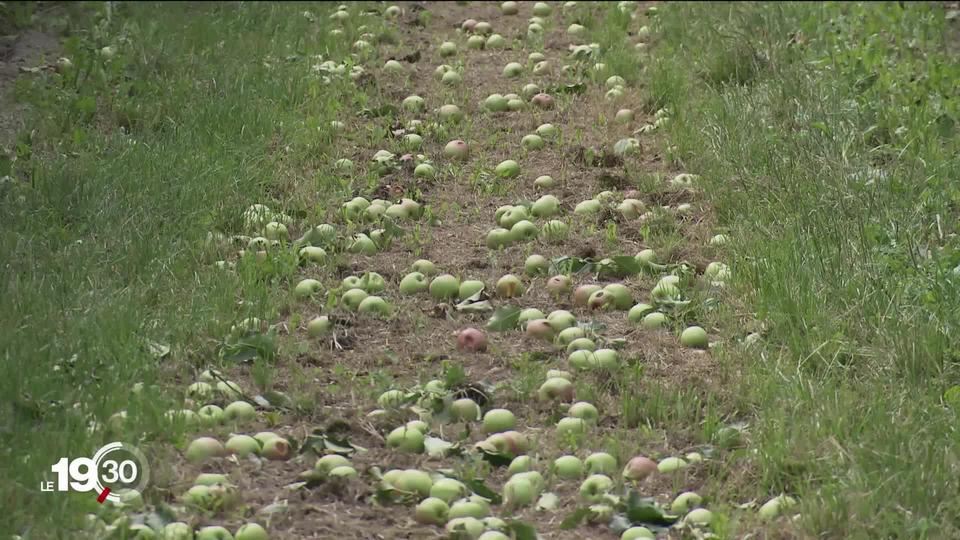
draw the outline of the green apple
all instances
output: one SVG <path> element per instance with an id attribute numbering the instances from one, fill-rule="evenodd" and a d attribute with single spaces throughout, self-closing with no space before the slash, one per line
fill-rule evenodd
<path id="1" fill-rule="evenodd" d="M 555 341 L 560 346 L 565 347 L 574 340 L 576 339 L 585 337 L 585 330 L 582 328 L 573 326 L 564 329 L 559 332 Z"/>
<path id="2" fill-rule="evenodd" d="M 251 436 L 245 435 L 235 435 L 229 438 L 224 446 L 227 453 L 236 455 L 242 458 L 251 454 L 255 455 L 259 453 L 261 447 L 259 442 Z"/>
<path id="3" fill-rule="evenodd" d="M 453 503 L 450 507 L 448 515 L 450 519 L 469 517 L 480 519 L 486 517 L 489 513 L 489 507 L 485 504 L 469 499 L 462 499 Z"/>
<path id="4" fill-rule="evenodd" d="M 536 225 L 527 220 L 520 220 L 511 227 L 510 231 L 510 235 L 513 242 L 529 241 L 535 239 L 539 232 Z"/>
<path id="5" fill-rule="evenodd" d="M 414 469 L 408 469 L 399 473 L 395 482 L 391 482 L 397 489 L 412 493 L 416 493 L 423 497 L 428 497 L 433 484 L 431 476 L 426 472 Z"/>
<path id="6" fill-rule="evenodd" d="M 307 246 L 300 249 L 299 255 L 302 259 L 310 262 L 321 263 L 326 260 L 327 254 L 323 248 L 312 246 Z"/>
<path id="7" fill-rule="evenodd" d="M 507 43 L 505 38 L 501 35 L 496 33 L 488 36 L 485 44 L 486 48 L 493 49 L 501 49 L 506 47 Z"/>
<path id="8" fill-rule="evenodd" d="M 593 363 L 591 367 L 599 369 L 612 370 L 618 367 L 619 363 L 619 356 L 616 350 L 610 349 L 599 349 L 593 352 Z"/>
<path id="9" fill-rule="evenodd" d="M 556 424 L 556 429 L 558 437 L 566 437 L 570 435 L 580 435 L 586 433 L 589 426 L 585 421 L 579 418 L 568 417 L 564 417 Z"/>
<path id="10" fill-rule="evenodd" d="M 450 407 L 452 415 L 456 420 L 467 422 L 472 422 L 480 419 L 481 411 L 479 405 L 471 399 L 467 398 L 462 398 L 454 401 Z M 504 429 L 510 429 L 511 426 Z"/>
<path id="11" fill-rule="evenodd" d="M 416 166 L 414 170 L 414 176 L 418 178 L 433 179 L 436 175 L 436 170 L 431 164 L 427 163 L 421 163 Z"/>
<path id="12" fill-rule="evenodd" d="M 526 220 L 530 217 L 525 206 L 512 206 L 505 209 L 503 213 L 499 217 L 497 221 L 500 226 L 506 228 L 510 228 L 520 221 Z"/>
<path id="13" fill-rule="evenodd" d="M 785 495 L 779 495 L 779 496 L 772 498 L 761 506 L 758 512 L 760 519 L 767 521 L 772 520 L 776 518 L 784 511 L 796 505 L 796 500 L 789 496 Z"/>
<path id="14" fill-rule="evenodd" d="M 348 247 L 348 251 L 355 254 L 371 255 L 376 254 L 377 250 L 376 243 L 371 238 L 371 237 L 363 233 L 357 233 L 352 239 Z"/>
<path id="15" fill-rule="evenodd" d="M 628 321 L 634 324 L 640 324 L 643 319 L 646 315 L 655 309 L 652 305 L 644 303 L 639 303 L 629 309 L 627 317 Z"/>
<path id="16" fill-rule="evenodd" d="M 442 57 L 449 57 L 455 55 L 457 52 L 457 46 L 452 42 L 446 41 L 441 43 L 438 49 L 439 55 Z"/>
<path id="17" fill-rule="evenodd" d="M 212 426 L 220 424 L 224 422 L 224 416 L 223 409 L 216 405 L 210 405 L 202 406 L 197 412 L 197 414 L 200 418 L 203 424 L 207 426 Z"/>
<path id="18" fill-rule="evenodd" d="M 451 104 L 445 104 L 438 109 L 437 112 L 442 122 L 459 122 L 463 117 L 463 113 L 457 105 Z"/>
<path id="19" fill-rule="evenodd" d="M 672 473 L 686 467 L 687 463 L 682 458 L 676 457 L 667 457 L 659 462 L 657 468 L 660 473 Z"/>
<path id="20" fill-rule="evenodd" d="M 458 297 L 460 300 L 464 300 L 478 293 L 484 289 L 485 285 L 482 281 L 476 280 L 466 280 L 460 283 L 458 291 Z"/>
<path id="21" fill-rule="evenodd" d="M 498 295 L 504 298 L 512 298 L 521 296 L 525 293 L 525 288 L 520 279 L 514 275 L 508 274 L 501 277 L 497 282 L 496 287 L 496 291 Z"/>
<path id="22" fill-rule="evenodd" d="M 428 289 L 429 283 L 426 276 L 420 272 L 411 272 L 402 279 L 399 285 L 400 292 L 405 295 L 412 295 L 422 293 Z"/>
<path id="23" fill-rule="evenodd" d="M 235 536 L 235 540 L 268 540 L 268 535 L 266 530 L 261 525 L 254 523 L 247 523 L 239 528 Z"/>
<path id="24" fill-rule="evenodd" d="M 584 337 L 575 339 L 568 344 L 565 351 L 569 354 L 579 350 L 592 351 L 596 350 L 596 345 L 592 339 Z"/>
<path id="25" fill-rule="evenodd" d="M 395 74 L 402 74 L 406 71 L 401 63 L 395 60 L 391 59 L 386 62 L 382 68 L 384 72 Z"/>
<path id="26" fill-rule="evenodd" d="M 632 122 L 634 119 L 634 112 L 630 109 L 619 109 L 615 115 L 615 120 L 617 123 L 626 124 Z"/>
<path id="27" fill-rule="evenodd" d="M 422 112 L 425 108 L 425 104 L 424 99 L 416 95 L 412 95 L 405 98 L 402 102 L 402 107 L 406 110 L 412 112 Z"/>
<path id="28" fill-rule="evenodd" d="M 429 493 L 430 497 L 436 498 L 441 500 L 448 504 L 455 500 L 462 498 L 468 493 L 467 487 L 460 481 L 450 478 L 442 478 L 434 482 Z"/>
<path id="29" fill-rule="evenodd" d="M 462 78 L 460 74 L 456 71 L 451 70 L 443 74 L 441 78 L 441 83 L 450 86 L 454 86 L 458 85 L 462 82 Z"/>
<path id="30" fill-rule="evenodd" d="M 526 105 L 524 101 L 518 98 L 514 98 L 512 99 L 508 99 L 507 106 L 508 110 L 513 111 L 517 111 L 523 109 Z"/>
<path id="31" fill-rule="evenodd" d="M 550 217 L 558 213 L 560 208 L 560 201 L 553 195 L 548 194 L 540 197 L 531 207 L 531 213 L 536 217 L 545 218 Z"/>
<path id="32" fill-rule="evenodd" d="M 654 533 L 647 528 L 642 526 L 636 526 L 625 530 L 620 536 L 620 540 L 655 540 L 656 537 Z"/>
<path id="33" fill-rule="evenodd" d="M 600 474 L 611 475 L 616 473 L 618 466 L 615 458 L 608 453 L 602 452 L 596 452 L 587 457 L 584 463 L 587 474 Z"/>
<path id="34" fill-rule="evenodd" d="M 362 300 L 357 309 L 359 313 L 375 315 L 381 317 L 387 317 L 391 315 L 393 310 L 392 306 L 379 296 L 368 296 Z"/>
<path id="35" fill-rule="evenodd" d="M 585 350 L 578 350 L 569 354 L 568 359 L 568 364 L 573 368 L 577 370 L 588 370 L 596 363 L 593 352 Z"/>
<path id="36" fill-rule="evenodd" d="M 580 494 L 583 499 L 589 502 L 598 502 L 602 500 L 604 495 L 611 491 L 614 486 L 613 480 L 608 476 L 601 474 L 595 474 L 588 477 L 581 485 L 580 490 Z"/>
<path id="37" fill-rule="evenodd" d="M 554 138 L 558 135 L 559 131 L 554 124 L 546 123 L 541 125 L 536 129 L 536 133 L 540 136 L 546 139 L 550 139 Z"/>
<path id="38" fill-rule="evenodd" d="M 536 496 L 536 492 L 530 482 L 522 478 L 512 478 L 504 485 L 504 505 L 510 508 L 515 508 L 529 505 L 533 503 Z"/>
<path id="39" fill-rule="evenodd" d="M 546 189 L 554 187 L 556 183 L 552 176 L 546 175 L 541 175 L 536 178 L 534 182 L 534 186 L 542 189 Z"/>
<path id="40" fill-rule="evenodd" d="M 681 293 L 677 285 L 669 281 L 661 280 L 651 291 L 651 296 L 655 302 L 660 303 L 679 300 Z"/>
<path id="41" fill-rule="evenodd" d="M 380 407 L 386 409 L 401 407 L 406 401 L 406 395 L 403 391 L 397 390 L 387 390 L 378 397 L 377 402 Z"/>
<path id="42" fill-rule="evenodd" d="M 503 15 L 515 15 L 519 13 L 519 8 L 517 2 L 510 0 L 501 3 L 501 11 Z"/>
<path id="43" fill-rule="evenodd" d="M 488 96 L 484 102 L 484 106 L 491 112 L 502 112 L 508 109 L 508 100 L 501 95 L 495 93 Z M 488 41 L 488 47 L 489 45 L 489 39 Z"/>
<path id="44" fill-rule="evenodd" d="M 528 56 L 528 63 L 535 64 L 546 60 L 546 56 L 543 53 L 535 51 L 536 52 L 531 52 Z"/>
<path id="45" fill-rule="evenodd" d="M 439 525 L 444 525 L 447 521 L 449 510 L 447 502 L 441 499 L 433 497 L 428 497 L 419 503 L 415 508 L 414 517 L 415 521 L 422 524 Z"/>
<path id="46" fill-rule="evenodd" d="M 639 218 L 643 213 L 645 209 L 643 202 L 636 199 L 629 198 L 623 200 L 617 205 L 617 209 L 624 218 L 630 220 Z"/>
<path id="47" fill-rule="evenodd" d="M 459 292 L 460 283 L 459 279 L 449 274 L 443 274 L 433 279 L 429 286 L 429 292 L 434 299 L 440 301 L 455 298 Z"/>
<path id="48" fill-rule="evenodd" d="M 595 293 L 602 291 L 602 286 L 595 284 L 584 284 L 577 287 L 573 294 L 572 301 L 574 305 L 584 307 L 588 306 L 590 301 Z"/>
<path id="49" fill-rule="evenodd" d="M 425 435 L 419 430 L 415 429 L 411 429 L 406 426 L 402 426 L 395 429 L 389 433 L 386 439 L 387 446 L 390 448 L 395 448 L 403 452 L 414 453 L 422 453 L 424 450 L 424 443 Z"/>
<path id="50" fill-rule="evenodd" d="M 573 383 L 566 379 L 557 377 L 548 379 L 540 386 L 537 393 L 538 399 L 542 401 L 552 401 L 569 402 L 573 400 L 574 396 L 574 388 Z"/>
<path id="51" fill-rule="evenodd" d="M 528 323 L 533 320 L 543 319 L 546 317 L 541 310 L 534 308 L 526 308 L 521 311 L 518 319 L 518 323 L 522 328 Z"/>
<path id="52" fill-rule="evenodd" d="M 360 278 L 359 283 L 360 287 L 364 289 L 367 293 L 373 294 L 379 292 L 384 291 L 386 287 L 385 279 L 378 272 L 367 272 Z"/>
<path id="53" fill-rule="evenodd" d="M 524 271 L 529 276 L 543 275 L 547 273 L 549 269 L 550 263 L 544 256 L 537 254 L 532 254 L 526 258 L 524 265 Z M 536 318 L 543 318 L 542 316 Z"/>
<path id="54" fill-rule="evenodd" d="M 579 478 L 583 475 L 583 465 L 580 459 L 575 456 L 567 455 L 556 459 L 553 464 L 553 470 L 555 475 L 560 478 L 568 480 Z"/>
<path id="55" fill-rule="evenodd" d="M 350 289 L 343 293 L 340 303 L 349 310 L 356 312 L 363 301 L 369 296 L 367 292 L 361 289 Z"/>
<path id="56" fill-rule="evenodd" d="M 229 483 L 227 475 L 215 473 L 201 473 L 196 477 L 194 484 L 209 487 L 218 484 L 227 484 Z"/>
<path id="57" fill-rule="evenodd" d="M 318 281 L 314 279 L 304 279 L 297 284 L 294 290 L 295 297 L 303 299 L 309 297 L 322 290 L 322 284 Z"/>
<path id="58" fill-rule="evenodd" d="M 483 37 L 478 35 L 471 35 L 467 40 L 466 44 L 468 49 L 477 50 L 483 49 L 487 40 Z"/>
<path id="59" fill-rule="evenodd" d="M 702 502 L 702 497 L 694 492 L 683 492 L 674 499 L 671 505 L 670 510 L 672 514 L 685 514 L 690 510 L 699 506 Z"/>
<path id="60" fill-rule="evenodd" d="M 326 475 L 335 468 L 345 466 L 350 466 L 351 462 L 346 457 L 336 454 L 327 454 L 317 460 L 313 469 L 324 475 Z"/>
<path id="61" fill-rule="evenodd" d="M 256 411 L 252 404 L 245 401 L 233 401 L 224 408 L 224 420 L 230 422 L 246 422 L 253 421 L 256 417 Z"/>
<path id="62" fill-rule="evenodd" d="M 532 11 L 535 16 L 542 17 L 547 17 L 552 13 L 552 9 L 550 5 L 544 2 L 537 2 L 533 5 Z"/>
<path id="63" fill-rule="evenodd" d="M 602 203 L 594 199 L 588 199 L 577 204 L 573 212 L 580 215 L 597 214 L 602 208 Z"/>
<path id="64" fill-rule="evenodd" d="M 486 238 L 486 246 L 490 249 L 499 249 L 507 247 L 513 243 L 513 236 L 510 230 L 501 227 L 497 227 L 489 231 Z"/>
<path id="65" fill-rule="evenodd" d="M 709 345 L 707 333 L 704 329 L 698 326 L 692 326 L 685 329 L 681 334 L 680 341 L 683 346 L 691 348 L 707 349 Z"/>
<path id="66" fill-rule="evenodd" d="M 450 538 L 463 539 L 478 539 L 484 531 L 484 525 L 482 521 L 473 517 L 461 517 L 448 520 L 445 529 L 450 534 Z"/>
<path id="67" fill-rule="evenodd" d="M 544 148 L 545 144 L 544 140 L 538 135 L 534 134 L 529 134 L 524 136 L 521 140 L 521 147 L 528 151 L 535 150 L 540 150 Z"/>
<path id="68" fill-rule="evenodd" d="M 529 83 L 524 85 L 520 93 L 523 98 L 528 100 L 541 91 L 540 87 L 533 83 Z"/>
<path id="69" fill-rule="evenodd" d="M 709 510 L 702 508 L 696 508 L 688 513 L 684 518 L 684 522 L 689 523 L 695 526 L 708 526 L 712 524 L 714 518 L 713 514 Z"/>
<path id="70" fill-rule="evenodd" d="M 701 453 L 696 452 L 693 452 L 686 454 L 684 459 L 689 463 L 699 463 L 703 462 L 703 457 Z"/>
<path id="71" fill-rule="evenodd" d="M 513 78 L 519 77 L 523 72 L 523 66 L 516 62 L 510 62 L 503 68 L 502 73 L 504 77 Z"/>
<path id="72" fill-rule="evenodd" d="M 641 327 L 649 330 L 662 328 L 666 326 L 667 318 L 665 314 L 660 312 L 652 312 L 644 316 L 641 323 Z"/>
<path id="73" fill-rule="evenodd" d="M 506 409 L 490 409 L 483 417 L 483 428 L 485 432 L 489 434 L 496 433 L 500 433 L 511 430 L 516 426 L 516 419 L 513 413 Z"/>
<path id="74" fill-rule="evenodd" d="M 599 412 L 595 406 L 587 402 L 579 402 L 572 404 L 568 411 L 568 416 L 582 419 L 593 424 L 596 424 L 599 418 Z"/>
<path id="75" fill-rule="evenodd" d="M 574 23 L 569 25 L 567 29 L 568 34 L 573 37 L 582 37 L 586 32 L 586 27 L 579 24 Z"/>
<path id="76" fill-rule="evenodd" d="M 535 464 L 533 458 L 527 455 L 521 455 L 513 459 L 508 467 L 507 473 L 510 477 L 519 473 L 528 472 L 532 470 Z"/>
<path id="77" fill-rule="evenodd" d="M 196 540 L 235 540 L 229 531 L 225 528 L 221 526 L 207 526 L 197 531 Z"/>
<path id="78" fill-rule="evenodd" d="M 162 540 L 193 540 L 194 536 L 193 529 L 188 524 L 181 522 L 173 522 L 165 525 L 162 531 Z"/>
<path id="79" fill-rule="evenodd" d="M 612 307 L 618 310 L 628 310 L 633 304 L 633 298 L 630 289 L 624 285 L 619 283 L 612 283 L 605 286 L 602 290 L 612 297 Z"/>
<path id="80" fill-rule="evenodd" d="M 495 174 L 501 178 L 514 178 L 520 175 L 520 166 L 516 161 L 507 159 L 498 164 L 495 168 Z"/>
<path id="81" fill-rule="evenodd" d="M 573 327 L 576 323 L 576 319 L 573 314 L 566 310 L 556 310 L 547 315 L 547 320 L 554 329 L 558 332 L 560 332 L 568 328 Z"/>
<path id="82" fill-rule="evenodd" d="M 437 270 L 435 264 L 428 260 L 424 259 L 420 259 L 411 264 L 411 270 L 414 272 L 418 272 L 423 274 L 426 276 L 430 276 L 436 274 Z"/>
<path id="83" fill-rule="evenodd" d="M 481 534 L 478 538 L 478 540 L 510 540 L 510 537 L 503 533 L 498 530 L 488 530 Z"/>
<path id="84" fill-rule="evenodd" d="M 269 439 L 264 443 L 260 455 L 269 460 L 283 461 L 290 458 L 291 449 L 288 441 L 281 437 L 276 437 L 278 438 Z"/>

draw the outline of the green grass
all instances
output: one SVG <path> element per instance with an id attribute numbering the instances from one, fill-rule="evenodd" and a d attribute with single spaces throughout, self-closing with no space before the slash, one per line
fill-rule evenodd
<path id="1" fill-rule="evenodd" d="M 960 449 L 957 406 L 943 403 L 943 392 L 960 382 L 957 311 L 960 249 L 957 233 L 960 99 L 955 92 L 960 73 L 956 52 L 958 28 L 945 20 L 941 4 L 662 4 L 650 23 L 655 35 L 654 52 L 643 61 L 649 111 L 666 105 L 675 113 L 665 135 L 685 169 L 703 176 L 703 188 L 735 242 L 729 253 L 741 306 L 767 328 L 761 348 L 727 347 L 723 362 L 745 363 L 741 394 L 751 408 L 749 438 L 757 456 L 744 460 L 757 471 L 759 482 L 733 497 L 765 498 L 787 490 L 802 500 L 801 531 L 810 535 L 851 538 L 945 538 L 959 535 L 956 462 Z M 726 329 L 729 336 L 743 335 L 739 320 L 731 320 Z"/>
<path id="2" fill-rule="evenodd" d="M 90 456 L 98 446 L 115 438 L 149 447 L 151 441 L 179 439 L 159 418 L 182 397 L 159 381 L 192 381 L 197 369 L 217 364 L 217 342 L 235 322 L 250 315 L 270 320 L 284 298 L 291 267 L 280 267 L 274 276 L 218 272 L 211 267 L 217 255 L 203 241 L 209 231 L 239 232 L 242 210 L 257 201 L 311 223 L 323 219 L 330 198 L 347 193 L 352 187 L 331 176 L 323 154 L 335 155 L 329 123 L 335 118 L 351 123 L 351 108 L 364 105 L 369 96 L 345 78 L 324 85 L 311 68 L 318 56 L 341 58 L 345 46 L 358 38 L 350 28 L 342 39 L 328 36 L 327 5 L 219 4 L 159 5 L 135 4 L 91 4 L 76 13 L 62 53 L 73 61 L 72 70 L 18 80 L 17 97 L 33 105 L 28 132 L 19 137 L 15 160 L 2 162 L 14 178 L 0 186 L 0 328 L 0 396 L 0 501 L 7 510 L 0 519 L 0 531 L 15 531 L 27 538 L 52 538 L 93 502 L 91 495 L 64 496 L 38 492 L 39 484 L 59 456 Z M 88 430 L 89 425 L 125 408 L 131 416 L 124 434 Z M 170 346 L 170 355 L 158 360 L 146 351 L 148 339 Z M 116 48 L 112 59 L 98 52 L 109 45 Z M 140 395 L 129 391 L 137 381 L 145 384 Z M 26 18 L 29 6 L 10 5 Z M 314 24 L 302 14 L 309 8 L 317 16 Z M 263 367 L 260 378 L 268 382 L 271 372 Z"/>

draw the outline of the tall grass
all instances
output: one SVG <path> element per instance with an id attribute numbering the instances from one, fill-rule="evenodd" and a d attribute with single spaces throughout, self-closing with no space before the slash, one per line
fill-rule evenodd
<path id="1" fill-rule="evenodd" d="M 755 407 L 750 432 L 761 482 L 749 496 L 764 497 L 787 491 L 801 496 L 803 517 L 800 525 L 808 534 L 838 538 L 945 538 L 960 535 L 957 464 L 960 453 L 957 404 L 944 402 L 944 392 L 958 383 L 958 264 L 957 209 L 960 166 L 958 133 L 960 65 L 950 47 L 957 37 L 940 4 L 827 3 L 665 4 L 650 21 L 657 37 L 643 76 L 652 108 L 667 106 L 674 112 L 667 136 L 684 168 L 703 176 L 703 188 L 735 242 L 731 252 L 738 297 L 767 328 L 761 348 L 733 348 L 726 361 L 747 363 L 742 390 Z"/>
<path id="2" fill-rule="evenodd" d="M 345 188 L 321 166 L 331 144 L 330 122 L 358 91 L 350 81 L 323 83 L 310 67 L 353 43 L 353 29 L 339 39 L 328 35 L 327 5 L 100 3 L 78 10 L 62 52 L 74 65 L 63 72 L 18 80 L 17 97 L 34 105 L 28 132 L 20 136 L 11 178 L 0 187 L 0 447 L 0 531 L 14 531 L 28 538 L 51 538 L 92 502 L 93 496 L 41 493 L 38 486 L 58 458 L 87 456 L 114 435 L 96 427 L 120 409 L 130 413 L 121 440 L 149 446 L 151 440 L 177 438 L 161 421 L 162 413 L 182 400 L 182 387 L 192 382 L 195 370 L 215 363 L 215 337 L 224 335 L 232 323 L 250 315 L 268 318 L 284 295 L 276 291 L 283 279 L 265 282 L 249 276 L 217 272 L 205 240 L 208 231 L 238 232 L 241 211 L 257 201 L 309 221 L 325 209 L 327 200 Z M 159 359 L 150 353 L 150 341 L 170 346 L 170 354 Z M 277 192 L 275 185 L 296 182 L 296 192 Z M 130 392 L 136 383 L 144 383 L 140 394 Z"/>

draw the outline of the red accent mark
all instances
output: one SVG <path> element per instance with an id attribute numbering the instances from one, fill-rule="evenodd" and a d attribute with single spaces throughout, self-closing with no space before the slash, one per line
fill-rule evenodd
<path id="1" fill-rule="evenodd" d="M 110 492 L 110 488 L 106 486 L 97 498 L 97 502 L 101 504 L 105 501 Z"/>

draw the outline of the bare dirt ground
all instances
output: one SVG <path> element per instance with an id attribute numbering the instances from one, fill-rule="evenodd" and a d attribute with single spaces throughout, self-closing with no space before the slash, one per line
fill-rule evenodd
<path id="1" fill-rule="evenodd" d="M 54 56 L 59 49 L 59 41 L 56 36 L 37 30 L 28 29 L 18 33 L 0 36 L 0 148 L 9 149 L 15 141 L 16 135 L 24 128 L 24 116 L 27 106 L 14 100 L 14 82 L 22 70 L 40 67 L 55 60 Z"/>
<path id="2" fill-rule="evenodd" d="M 485 470 L 471 459 L 405 454 L 385 448 L 384 435 L 400 421 L 377 422 L 366 415 L 377 407 L 373 374 L 389 374 L 396 389 L 442 377 L 443 361 L 461 365 L 468 380 L 498 387 L 490 402 L 516 412 L 519 430 L 528 436 L 543 468 L 565 452 L 553 431 L 559 408 L 536 401 L 535 392 L 547 369 L 568 369 L 565 352 L 514 331 L 490 334 L 486 353 L 458 353 L 454 333 L 468 326 L 482 328 L 490 314 L 450 314 L 426 297 L 400 297 L 395 287 L 415 259 L 431 259 L 441 271 L 485 282 L 489 290 L 503 274 L 522 275 L 525 257 L 534 252 L 548 257 L 632 255 L 647 247 L 657 248 L 663 262 L 688 261 L 701 271 L 713 254 L 709 248 L 662 249 L 647 242 L 641 224 L 612 214 L 571 221 L 571 236 L 562 243 L 518 244 L 494 254 L 483 243 L 497 208 L 552 193 L 560 199 L 567 218 L 577 203 L 610 188 L 622 194 L 639 186 L 641 177 L 660 173 L 666 179 L 678 173 L 664 162 L 655 136 L 641 135 L 642 152 L 610 167 L 591 166 L 576 158 L 583 145 L 610 146 L 653 118 L 641 111 L 643 87 L 630 87 L 621 102 L 606 101 L 604 85 L 590 85 L 585 93 L 559 97 L 555 109 L 490 114 L 482 111 L 482 100 L 491 93 L 518 93 L 526 81 L 546 85 L 558 78 L 572 42 L 558 23 L 545 35 L 545 53 L 554 73 L 511 81 L 500 74 L 506 62 L 527 63 L 528 49 L 468 51 L 456 30 L 467 17 L 488 21 L 510 41 L 525 34 L 532 3 L 521 3 L 519 16 L 502 16 L 498 3 L 472 3 L 468 6 L 449 3 L 403 3 L 405 13 L 398 24 L 400 43 L 382 46 L 384 58 L 404 58 L 413 49 L 422 52 L 418 61 L 404 63 L 410 73 L 409 80 L 375 72 L 383 87 L 384 103 L 397 103 L 412 93 L 424 97 L 430 109 L 455 102 L 472 122 L 466 134 L 451 126 L 444 137 L 424 137 L 423 153 L 443 164 L 442 148 L 449 139 L 463 138 L 472 146 L 471 157 L 430 182 L 415 179 L 409 169 L 383 180 L 380 193 L 358 192 L 371 198 L 390 191 L 387 184 L 403 186 L 435 211 L 440 223 L 422 227 L 420 243 L 401 240 L 374 256 L 352 256 L 347 264 L 331 272 L 304 267 L 301 277 L 317 279 L 333 289 L 343 277 L 372 270 L 382 274 L 390 285 L 384 295 L 397 307 L 394 318 L 381 320 L 337 312 L 337 342 L 307 338 L 304 323 L 322 311 L 324 300 L 289 304 L 275 387 L 291 395 L 310 396 L 310 410 L 284 414 L 245 428 L 250 434 L 269 429 L 300 442 L 315 428 L 338 423 L 345 438 L 370 450 L 351 457 L 361 478 L 306 487 L 297 484 L 299 473 L 312 467 L 314 458 L 303 456 L 284 462 L 224 458 L 198 466 L 173 453 L 156 476 L 155 488 L 174 503 L 200 472 L 223 472 L 242 488 L 243 513 L 200 518 L 193 524 L 239 524 L 254 517 L 268 525 L 272 538 L 311 539 L 379 538 L 439 538 L 443 528 L 416 524 L 411 506 L 378 506 L 368 501 L 376 487 L 370 469 Z M 603 339 L 625 338 L 620 358 L 637 366 L 643 375 L 628 381 L 587 374 L 579 381 L 602 415 L 583 447 L 570 451 L 583 458 L 597 450 L 615 451 L 621 464 L 634 455 L 662 457 L 698 450 L 694 425 L 670 433 L 644 426 L 642 418 L 626 419 L 623 401 L 661 387 L 692 389 L 703 396 L 720 391 L 723 375 L 710 353 L 681 347 L 673 332 L 642 331 L 620 311 L 590 311 L 573 305 L 568 296 L 557 301 L 544 290 L 545 277 L 523 278 L 528 291 L 515 303 L 544 310 L 570 309 L 579 319 L 604 326 Z M 606 525 L 584 525 L 565 532 L 558 525 L 577 503 L 579 482 L 556 482 L 548 489 L 561 496 L 557 511 L 521 510 L 511 516 L 532 523 L 544 539 L 615 538 Z M 667 191 L 665 182 L 639 195 L 649 207 L 692 204 L 692 212 L 676 219 L 685 246 L 706 246 L 712 233 L 712 216 L 695 191 Z M 667 503 L 679 492 L 703 487 L 709 469 L 706 463 L 673 477 L 653 477 L 640 486 L 644 493 Z M 446 39 L 458 42 L 464 83 L 453 89 L 440 85 L 433 71 L 442 62 L 436 47 Z M 520 161 L 523 173 L 488 190 L 470 180 L 508 157 Z M 548 122 L 560 127 L 565 136 L 538 152 L 522 152 L 519 138 Z M 636 302 L 648 301 L 656 276 L 620 280 L 631 289 Z M 432 425 L 434 435 L 455 441 L 462 424 Z M 255 385 L 248 367 L 240 367 L 226 375 L 251 389 Z M 622 107 L 635 109 L 637 120 L 624 126 L 609 120 Z M 499 492 L 507 477 L 505 468 L 491 469 L 486 484 Z M 556 188 L 541 191 L 532 184 L 538 175 L 551 175 L 560 182 Z M 365 165 L 377 148 L 355 148 L 346 157 Z M 434 15 L 426 26 L 417 25 L 418 12 L 426 8 Z M 476 426 L 461 446 L 468 448 L 482 438 Z M 216 429 L 197 434 L 226 438 L 227 430 Z M 607 238 L 606 228 L 611 220 L 618 226 L 614 238 Z M 594 281 L 588 276 L 574 277 L 574 286 Z M 272 505 L 285 510 L 263 514 Z M 27 63 L 26 51 L 13 56 Z"/>

